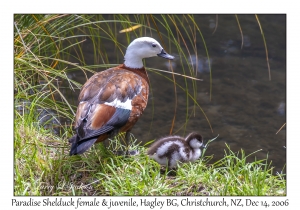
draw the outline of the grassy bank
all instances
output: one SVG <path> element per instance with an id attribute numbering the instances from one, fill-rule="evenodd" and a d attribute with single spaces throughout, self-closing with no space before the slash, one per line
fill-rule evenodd
<path id="1" fill-rule="evenodd" d="M 211 157 L 204 156 L 194 164 L 184 164 L 175 172 L 167 172 L 160 169 L 159 165 L 145 154 L 145 147 L 138 145 L 132 146 L 140 151 L 140 155 L 129 157 L 115 156 L 101 144 L 96 145 L 88 152 L 80 156 L 68 156 L 69 146 L 66 138 L 57 137 L 51 132 L 39 126 L 33 121 L 34 115 L 23 115 L 15 114 L 15 131 L 14 152 L 15 156 L 14 189 L 14 195 L 54 195 L 58 196 L 67 195 L 187 195 L 275 195 L 279 196 L 286 195 L 286 183 L 284 174 L 272 175 L 272 169 L 266 159 L 248 163 L 246 155 L 241 151 L 237 154 L 228 149 L 224 154 L 224 158 L 214 163 L 210 162 Z M 115 139 L 116 147 L 120 146 Z"/>

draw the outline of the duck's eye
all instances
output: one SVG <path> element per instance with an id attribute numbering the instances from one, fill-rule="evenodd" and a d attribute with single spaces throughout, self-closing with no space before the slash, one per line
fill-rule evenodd
<path id="1" fill-rule="evenodd" d="M 152 47 L 156 47 L 156 44 L 152 44 Z"/>

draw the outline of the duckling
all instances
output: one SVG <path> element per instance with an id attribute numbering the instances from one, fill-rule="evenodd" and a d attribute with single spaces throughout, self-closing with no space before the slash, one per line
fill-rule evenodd
<path id="1" fill-rule="evenodd" d="M 149 90 L 149 79 L 146 71 L 143 65 L 142 59 L 150 57 L 159 56 L 173 61 L 174 57 L 166 53 L 160 44 L 155 39 L 148 37 L 142 37 L 134 40 L 130 43 L 126 51 L 124 64 L 99 72 L 94 75 L 82 86 L 79 97 L 79 103 L 76 114 L 75 123 L 76 134 L 68 140 L 71 144 L 70 155 L 82 154 L 86 151 L 95 143 L 101 142 L 112 137 L 120 132 L 126 132 L 125 139 L 127 145 L 129 138 L 129 133 L 134 125 L 142 114 L 147 105 Z"/>
<path id="2" fill-rule="evenodd" d="M 148 156 L 155 160 L 162 165 L 166 165 L 170 168 L 177 168 L 177 163 L 193 162 L 197 160 L 201 155 L 201 147 L 203 147 L 203 139 L 201 135 L 195 132 L 191 132 L 185 139 L 179 136 L 169 136 L 161 138 L 154 142 L 151 146 L 147 151 Z"/>

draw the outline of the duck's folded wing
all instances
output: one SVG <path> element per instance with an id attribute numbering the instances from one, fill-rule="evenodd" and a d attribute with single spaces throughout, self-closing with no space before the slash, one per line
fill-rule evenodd
<path id="1" fill-rule="evenodd" d="M 77 154 L 81 154 L 91 147 L 95 142 L 100 135 L 114 131 L 119 129 L 126 124 L 130 115 L 131 110 L 119 108 L 103 104 L 98 104 L 94 107 L 92 104 L 84 105 L 82 102 L 81 108 L 85 106 L 90 106 L 82 109 L 88 109 L 87 113 L 81 121 L 80 125 L 76 128 L 77 136 L 75 141 L 73 141 L 70 153 L 70 155 Z"/>
<path id="2" fill-rule="evenodd" d="M 102 104 L 98 104 L 97 107 L 94 112 L 90 113 L 90 120 L 83 120 L 79 127 L 77 129 L 77 133 L 80 137 L 80 140 L 84 140 L 92 138 L 116 129 L 120 128 L 126 124 L 130 115 L 131 110 L 113 107 L 108 105 Z"/>

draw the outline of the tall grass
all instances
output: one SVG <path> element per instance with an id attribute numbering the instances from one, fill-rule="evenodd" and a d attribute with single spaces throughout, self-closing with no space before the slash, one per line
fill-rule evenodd
<path id="1" fill-rule="evenodd" d="M 14 69 L 15 79 L 14 83 L 15 93 L 15 101 L 16 107 L 22 107 L 22 104 L 35 101 L 37 109 L 45 111 L 46 109 L 50 116 L 46 119 L 54 118 L 57 122 L 56 127 L 62 127 L 61 122 L 65 122 L 70 126 L 73 119 L 75 108 L 71 105 L 77 103 L 73 101 L 68 101 L 65 94 L 73 94 L 75 99 L 74 91 L 78 91 L 85 80 L 93 73 L 114 65 L 113 63 L 122 63 L 125 49 L 131 40 L 135 37 L 149 35 L 153 36 L 159 40 L 171 54 L 175 54 L 177 58 L 182 64 L 182 72 L 176 72 L 178 73 L 195 77 L 197 72 L 189 61 L 189 57 L 192 53 L 197 55 L 196 40 L 195 38 L 200 31 L 195 22 L 189 21 L 193 19 L 193 16 L 157 15 L 108 15 L 104 16 L 100 15 L 15 15 L 14 29 L 14 50 L 15 58 Z M 190 113 L 188 108 L 191 103 L 199 107 L 201 106 L 195 104 L 197 93 L 195 81 L 185 77 L 185 85 L 182 89 L 186 92 L 186 120 L 188 120 Z M 93 50 L 93 61 L 88 60 L 84 53 L 86 46 Z M 135 25 L 141 25 L 138 29 L 120 35 L 119 31 Z M 76 71 L 81 71 L 84 79 L 80 81 L 74 79 L 72 73 Z M 176 82 L 176 78 L 173 74 L 170 81 L 174 83 L 174 97 L 177 97 Z M 114 56 L 111 56 L 105 49 L 114 47 Z M 175 103 L 173 126 L 174 125 L 177 107 Z M 188 22 L 192 23 L 188 27 L 184 27 Z M 206 118 L 209 124 L 209 121 L 203 110 L 201 110 Z M 116 60 L 111 60 L 110 57 L 116 57 Z M 173 128 L 169 128 L 171 134 Z M 192 49 L 188 48 L 193 45 Z"/>

